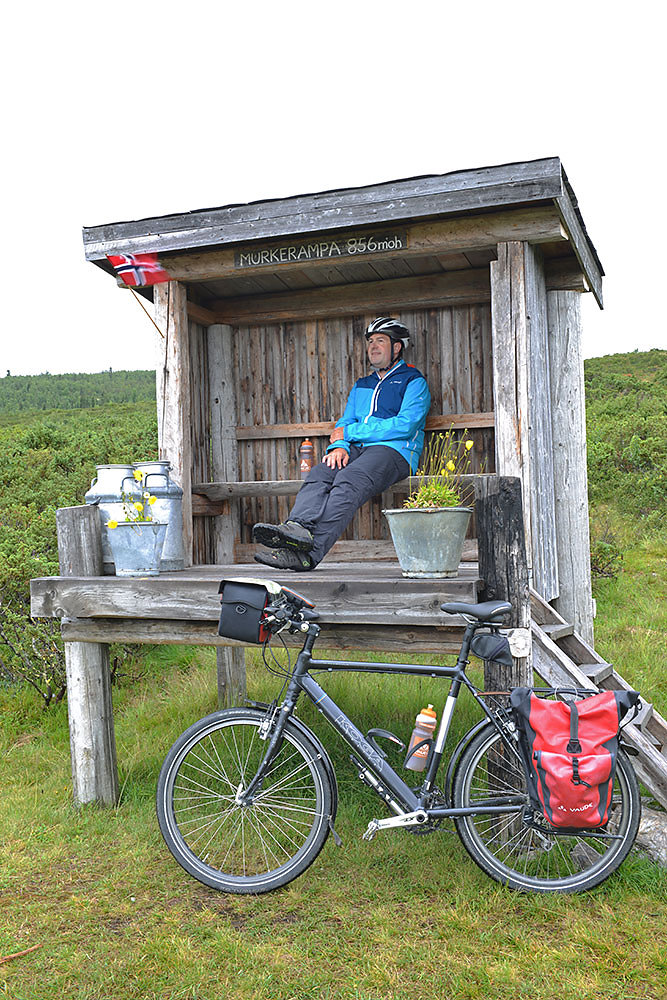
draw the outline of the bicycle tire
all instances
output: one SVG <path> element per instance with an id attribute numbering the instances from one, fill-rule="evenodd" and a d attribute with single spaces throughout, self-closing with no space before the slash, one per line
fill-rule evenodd
<path id="1" fill-rule="evenodd" d="M 538 892 L 581 892 L 597 886 L 616 870 L 631 850 L 639 824 L 641 808 L 637 779 L 626 754 L 618 752 L 609 821 L 604 831 L 621 839 L 607 840 L 591 832 L 586 835 L 553 833 L 545 820 L 539 832 L 524 822 L 523 811 L 460 817 L 456 819 L 457 831 L 465 848 L 477 865 L 490 877 L 514 890 Z M 490 724 L 471 741 L 463 754 L 453 782 L 454 807 L 467 808 L 482 800 L 492 805 L 494 796 L 520 795 L 528 806 L 528 796 L 524 770 L 513 742 L 504 737 Z"/>
<path id="2" fill-rule="evenodd" d="M 157 783 L 157 813 L 160 830 L 167 846 L 178 863 L 198 881 L 223 892 L 255 895 L 282 887 L 303 873 L 318 855 L 328 837 L 333 799 L 331 780 L 315 742 L 288 720 L 283 741 L 251 805 L 243 806 L 236 802 L 237 789 L 248 786 L 269 745 L 257 733 L 266 713 L 251 708 L 224 710 L 199 720 L 178 738 L 165 759 Z"/>

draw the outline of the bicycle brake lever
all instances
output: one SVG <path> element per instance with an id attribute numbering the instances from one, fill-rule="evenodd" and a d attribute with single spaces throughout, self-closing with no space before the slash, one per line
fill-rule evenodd
<path id="1" fill-rule="evenodd" d="M 300 610 L 300 614 L 303 620 L 308 621 L 317 621 L 320 617 L 319 613 L 308 609 L 303 608 Z"/>

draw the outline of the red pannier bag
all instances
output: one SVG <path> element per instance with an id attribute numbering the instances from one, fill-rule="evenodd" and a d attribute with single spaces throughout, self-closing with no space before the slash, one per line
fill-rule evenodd
<path id="1" fill-rule="evenodd" d="M 530 770 L 531 786 L 529 790 L 533 806 L 556 828 L 594 829 L 605 825 L 608 821 L 617 753 L 620 723 L 630 708 L 636 705 L 640 695 L 633 691 L 605 691 L 580 700 L 556 701 L 538 697 L 528 688 L 516 688 L 511 692 L 510 703 Z"/>

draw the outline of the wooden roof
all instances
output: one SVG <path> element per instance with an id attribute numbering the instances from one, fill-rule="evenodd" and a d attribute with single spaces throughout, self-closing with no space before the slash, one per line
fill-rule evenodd
<path id="1" fill-rule="evenodd" d="M 537 160 L 385 182 L 379 184 L 199 210 L 178 214 L 83 228 L 83 238 L 86 258 L 110 271 L 106 254 L 157 252 L 167 260 L 206 253 L 229 246 L 318 233 L 336 233 L 354 228 L 403 224 L 417 220 L 426 221 L 542 207 L 555 208 L 569 241 L 569 252 L 573 254 L 601 306 L 603 269 L 586 229 L 574 194 L 558 157 Z M 237 285 L 202 287 L 202 292 L 211 296 L 265 293 L 279 288 L 253 286 L 249 275 L 247 287 Z M 356 264 L 341 281 L 368 280 Z M 417 274 L 441 269 L 437 262 L 425 259 Z M 335 273 L 327 280 L 322 270 L 323 283 L 337 284 L 340 276 Z M 309 274 L 302 288 L 316 283 Z M 468 266 L 480 266 L 479 257 Z M 385 276 L 401 276 L 395 270 Z"/>

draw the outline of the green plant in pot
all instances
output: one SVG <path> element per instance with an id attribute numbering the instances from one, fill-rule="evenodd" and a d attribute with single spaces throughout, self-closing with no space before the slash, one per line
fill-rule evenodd
<path id="1" fill-rule="evenodd" d="M 156 499 L 145 486 L 145 475 L 139 470 L 135 470 L 133 474 L 139 492 L 136 494 L 123 491 L 121 495 L 125 520 L 112 520 L 107 521 L 108 537 L 114 561 L 117 576 L 136 577 L 158 575 L 161 555 L 167 530 L 167 523 L 155 520 L 152 511 Z"/>
<path id="2" fill-rule="evenodd" d="M 467 437 L 467 430 L 458 435 L 451 427 L 446 433 L 433 435 L 427 443 L 416 477 L 411 477 L 411 491 L 402 508 L 385 511 L 403 575 L 409 577 L 451 577 L 457 574 L 472 509 L 466 502 L 472 500 L 471 489 L 462 486 L 461 479 L 470 469 L 470 455 L 475 443 Z"/>

